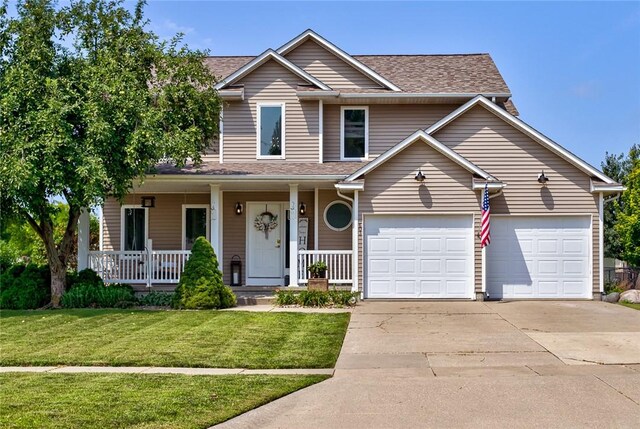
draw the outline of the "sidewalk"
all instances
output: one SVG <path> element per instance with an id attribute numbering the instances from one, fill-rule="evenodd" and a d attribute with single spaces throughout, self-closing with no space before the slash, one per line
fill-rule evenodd
<path id="1" fill-rule="evenodd" d="M 170 367 L 119 367 L 97 366 L 29 366 L 25 367 L 15 366 L 10 366 L 6 367 L 0 367 L 0 373 L 17 372 L 44 373 L 113 373 L 136 374 L 174 374 L 197 375 L 333 375 L 335 369 L 331 368 L 309 369 L 304 368 L 296 369 L 254 369 L 232 368 L 192 368 Z"/>

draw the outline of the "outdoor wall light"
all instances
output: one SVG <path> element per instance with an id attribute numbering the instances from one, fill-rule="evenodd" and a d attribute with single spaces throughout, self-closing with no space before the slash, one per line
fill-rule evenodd
<path id="1" fill-rule="evenodd" d="M 420 168 L 415 176 L 415 180 L 420 183 L 425 182 L 423 181 L 427 178 L 426 177 L 421 171 L 421 169 Z"/>
<path id="2" fill-rule="evenodd" d="M 155 207 L 155 197 L 151 196 L 145 196 L 141 197 L 141 206 L 144 208 L 151 208 Z"/>
<path id="3" fill-rule="evenodd" d="M 543 169 L 542 171 L 538 176 L 537 180 L 540 184 L 545 185 L 549 180 L 549 179 L 545 174 Z"/>
<path id="4" fill-rule="evenodd" d="M 305 215 L 306 213 L 307 208 L 305 203 L 303 202 L 301 202 L 299 206 L 299 214 L 301 215 Z"/>
<path id="5" fill-rule="evenodd" d="M 235 205 L 235 214 L 238 215 L 242 215 L 243 211 L 243 205 L 239 202 L 238 201 Z"/>

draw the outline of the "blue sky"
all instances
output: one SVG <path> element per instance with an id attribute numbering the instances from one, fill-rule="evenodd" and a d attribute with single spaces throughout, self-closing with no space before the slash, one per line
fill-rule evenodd
<path id="1" fill-rule="evenodd" d="M 487 52 L 491 54 L 512 91 L 523 120 L 598 168 L 606 152 L 627 152 L 632 143 L 640 143 L 640 2 L 307 2 L 190 2 L 150 1 L 146 11 L 157 34 L 166 38 L 177 31 L 184 32 L 186 40 L 193 48 L 209 48 L 212 55 L 252 55 L 281 45 L 309 27 L 352 54 L 468 53 Z"/>
<path id="2" fill-rule="evenodd" d="M 187 43 L 194 48 L 210 50 L 212 55 L 255 55 L 270 47 L 275 49 L 309 27 L 352 54 L 490 53 L 510 88 L 523 120 L 598 168 L 606 151 L 616 153 L 627 152 L 631 144 L 640 143 L 640 2 L 550 2 L 402 2 L 278 2 L 158 1 L 150 0 L 145 13 L 151 21 L 150 28 L 165 39 L 178 32 L 183 32 Z"/>

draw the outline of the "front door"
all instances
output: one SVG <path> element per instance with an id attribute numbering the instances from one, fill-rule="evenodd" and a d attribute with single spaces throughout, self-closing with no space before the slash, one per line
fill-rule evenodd
<path id="1" fill-rule="evenodd" d="M 284 257 L 283 234 L 285 221 L 284 216 L 283 203 L 279 202 L 247 202 L 247 285 L 283 285 L 284 277 Z"/>

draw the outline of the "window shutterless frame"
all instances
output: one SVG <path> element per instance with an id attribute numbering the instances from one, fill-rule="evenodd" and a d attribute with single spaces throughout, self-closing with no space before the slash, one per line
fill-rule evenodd
<path id="1" fill-rule="evenodd" d="M 327 205 L 324 210 L 323 218 L 326 226 L 330 229 L 338 232 L 343 231 L 351 227 L 353 221 L 352 216 L 353 210 L 351 206 L 346 201 L 340 200 L 334 200 Z M 350 219 L 348 223 L 344 227 L 338 228 L 332 225 L 331 224 L 328 218 L 328 213 L 331 207 L 336 205 L 343 205 L 349 209 L 350 215 Z"/>
<path id="2" fill-rule="evenodd" d="M 285 159 L 286 137 L 286 115 L 285 102 L 258 102 L 256 106 L 257 125 L 256 130 L 256 159 Z M 280 155 L 261 155 L 261 143 L 262 109 L 264 107 L 279 107 L 281 110 L 281 151 Z"/>
<path id="3" fill-rule="evenodd" d="M 340 159 L 344 161 L 360 161 L 368 159 L 369 131 L 369 106 L 341 106 L 340 113 Z M 365 114 L 364 137 L 364 157 L 345 157 L 345 110 L 362 110 Z"/>
<path id="4" fill-rule="evenodd" d="M 120 240 L 120 250 L 123 251 L 125 250 L 125 243 L 126 239 L 125 232 L 125 217 L 127 209 L 131 209 L 144 210 L 144 238 L 143 249 L 146 248 L 149 235 L 149 208 L 143 208 L 139 205 L 121 205 L 121 224 L 120 231 L 121 235 Z"/>
<path id="5" fill-rule="evenodd" d="M 206 237 L 208 241 L 210 238 L 210 208 L 208 204 L 183 204 L 182 207 L 182 250 L 186 250 L 186 222 L 187 220 L 186 215 L 187 209 L 204 209 L 206 212 Z"/>

